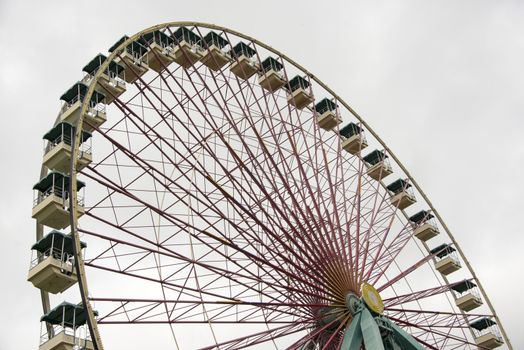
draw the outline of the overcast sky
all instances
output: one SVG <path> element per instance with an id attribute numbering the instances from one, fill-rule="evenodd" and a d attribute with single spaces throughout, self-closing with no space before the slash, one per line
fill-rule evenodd
<path id="1" fill-rule="evenodd" d="M 0 89 L 2 133 L 0 150 L 3 170 L 0 174 L 4 192 L 0 202 L 0 231 L 5 244 L 0 258 L 3 280 L 1 289 L 0 349 L 35 349 L 37 344 L 41 311 L 38 291 L 25 281 L 34 237 L 34 222 L 31 218 L 32 186 L 38 179 L 42 154 L 42 135 L 51 127 L 59 107 L 59 97 L 72 83 L 80 78 L 83 65 L 99 52 L 103 52 L 124 34 L 132 34 L 151 25 L 169 21 L 192 20 L 218 24 L 250 35 L 274 47 L 306 67 L 348 102 L 379 134 L 407 167 L 441 213 L 476 271 L 505 326 L 515 349 L 524 348 L 522 325 L 523 298 L 524 240 L 522 225 L 524 192 L 521 178 L 524 171 L 524 1 L 446 1 L 290 1 L 288 6 L 284 1 L 95 1 L 26 1 L 0 0 Z"/>

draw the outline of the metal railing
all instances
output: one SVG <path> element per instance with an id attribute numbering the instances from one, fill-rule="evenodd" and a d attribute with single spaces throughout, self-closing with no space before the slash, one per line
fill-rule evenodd
<path id="1" fill-rule="evenodd" d="M 427 224 L 429 225 L 437 231 L 439 231 L 438 228 L 436 220 L 433 218 L 429 219 L 428 219 L 421 224 L 422 225 Z"/>
<path id="2" fill-rule="evenodd" d="M 475 334 L 475 338 L 478 338 L 482 336 L 491 334 L 493 335 L 501 342 L 503 341 L 502 338 L 499 328 L 496 324 L 486 328 L 482 330 L 473 329 L 473 333 Z"/>
<path id="3" fill-rule="evenodd" d="M 90 101 L 90 102 L 87 113 L 89 115 L 98 115 L 100 112 L 105 114 L 106 108 L 105 104 L 101 103 L 95 103 L 94 101 Z M 78 102 L 80 101 L 81 102 L 83 97 L 79 94 L 72 99 L 72 100 L 68 102 L 64 102 L 59 113 L 62 114 L 65 112 Z"/>
<path id="4" fill-rule="evenodd" d="M 219 47 L 221 46 L 213 42 L 207 46 L 207 50 L 210 50 L 213 46 L 217 48 L 220 52 L 222 54 L 225 56 L 229 59 L 230 59 L 233 57 L 229 54 L 230 50 L 231 49 L 227 49 L 227 45 L 223 47 Z"/>
<path id="5" fill-rule="evenodd" d="M 62 142 L 69 146 L 71 146 L 71 142 L 72 142 L 71 136 L 66 134 L 67 135 L 61 135 L 52 141 L 44 141 L 44 145 L 43 149 L 45 154 L 49 152 L 57 146 Z M 88 141 L 81 143 L 80 145 L 79 152 L 80 150 L 79 159 L 84 154 L 92 154 L 92 146 L 89 140 Z"/>
<path id="6" fill-rule="evenodd" d="M 346 140 L 356 137 L 360 139 L 361 143 L 366 143 L 367 145 L 367 139 L 363 130 L 356 132 L 348 137 L 345 136 L 339 133 L 340 136 L 342 140 Z"/>
<path id="7" fill-rule="evenodd" d="M 384 171 L 387 171 L 392 172 L 392 167 L 388 158 L 384 157 L 384 158 L 380 160 L 376 163 L 375 164 L 371 164 L 367 162 L 365 162 L 367 166 L 368 169 L 373 167 L 379 164 L 384 168 Z"/>
<path id="8" fill-rule="evenodd" d="M 106 105 L 101 103 L 97 104 L 91 103 L 89 107 L 88 106 L 87 114 L 88 116 L 93 117 L 106 113 Z"/>
<path id="9" fill-rule="evenodd" d="M 73 337 L 73 342 L 77 350 L 85 349 L 88 341 L 92 341 L 90 335 L 85 326 L 81 326 L 76 328 L 62 325 L 52 325 L 52 332 L 48 332 L 45 322 L 42 322 L 41 332 L 40 339 L 40 346 L 62 333 L 66 334 L 65 335 Z"/>
<path id="10" fill-rule="evenodd" d="M 404 192 L 408 197 L 409 198 L 414 200 L 415 199 L 415 195 L 414 191 L 412 187 L 407 187 L 402 190 L 402 192 Z"/>
<path id="11" fill-rule="evenodd" d="M 52 247 L 40 254 L 35 254 L 35 251 L 33 250 L 30 263 L 30 270 L 36 266 L 48 257 L 52 256 L 55 260 L 59 262 L 65 273 L 70 274 L 74 273 L 74 256 L 71 254 L 63 252 L 63 250 L 58 248 Z"/>
<path id="12" fill-rule="evenodd" d="M 83 154 L 91 155 L 92 153 L 92 147 L 90 143 L 87 143 L 85 142 L 81 144 L 79 148 L 79 158 L 83 157 L 85 155 Z"/>
<path id="13" fill-rule="evenodd" d="M 49 196 L 54 195 L 59 198 L 60 198 L 62 202 L 62 206 L 65 210 L 69 210 L 69 192 L 65 191 L 58 187 L 52 187 L 42 192 L 37 190 L 34 197 L 33 202 L 33 208 L 39 204 L 43 201 Z M 83 207 L 84 205 L 84 198 L 78 192 L 77 196 L 77 200 L 78 206 Z"/>
<path id="14" fill-rule="evenodd" d="M 73 99 L 67 102 L 63 102 L 65 103 L 63 104 L 60 112 L 62 114 L 70 108 L 77 102 L 81 100 L 81 95 L 79 94 L 77 94 Z"/>
<path id="15" fill-rule="evenodd" d="M 450 258 L 458 265 L 461 266 L 460 259 L 459 261 L 458 255 L 456 251 L 453 251 L 441 257 L 436 256 L 435 258 L 437 262 L 440 261 L 441 261 L 449 257 Z"/>
<path id="16" fill-rule="evenodd" d="M 463 292 L 460 292 L 454 291 L 457 296 L 457 298 L 463 297 L 469 294 L 470 294 L 476 299 L 480 301 L 481 299 L 480 293 L 477 287 L 473 287 L 469 289 L 468 289 Z"/>
<path id="17" fill-rule="evenodd" d="M 283 73 L 279 71 L 277 71 L 271 67 L 267 70 L 260 70 L 259 73 L 258 73 L 260 77 L 265 76 L 269 76 L 270 74 L 274 74 L 280 79 L 285 80 L 285 77 Z"/>
<path id="18" fill-rule="evenodd" d="M 252 66 L 254 68 L 259 69 L 259 61 L 254 57 L 256 56 L 248 57 L 247 55 L 242 52 L 240 55 L 238 55 L 230 54 L 231 59 L 233 60 L 233 64 L 235 64 L 240 61 L 243 56 L 246 61 L 247 61 L 248 65 Z"/>
<path id="19" fill-rule="evenodd" d="M 54 195 L 58 197 L 63 199 L 63 194 L 61 189 L 57 188 L 50 187 L 45 191 L 36 191 L 35 196 L 33 200 L 33 207 L 39 204 L 51 195 Z"/>
<path id="20" fill-rule="evenodd" d="M 148 58 L 147 56 L 148 50 L 142 54 L 139 51 L 133 50 L 129 47 L 128 47 L 124 50 L 124 54 L 126 54 L 133 59 L 132 60 L 132 61 L 134 65 L 139 66 L 144 65 L 148 65 Z"/>
<path id="21" fill-rule="evenodd" d="M 201 46 L 195 43 L 190 43 L 186 41 L 185 42 L 189 45 L 189 50 L 194 53 L 197 54 L 203 54 L 205 51 Z M 182 47 L 177 44 L 175 44 L 175 50 L 178 48 L 183 49 Z M 184 41 L 183 41 L 179 44 L 182 44 Z"/>
<path id="22" fill-rule="evenodd" d="M 362 131 L 359 133 L 360 137 L 360 141 L 362 144 L 366 144 L 367 146 L 367 139 L 363 131 Z"/>

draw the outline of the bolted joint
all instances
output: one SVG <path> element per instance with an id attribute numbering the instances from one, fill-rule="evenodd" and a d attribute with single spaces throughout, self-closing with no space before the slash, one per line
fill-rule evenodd
<path id="1" fill-rule="evenodd" d="M 388 337 L 393 333 L 393 329 L 390 324 L 389 321 L 381 316 L 378 316 L 374 318 L 379 328 L 380 333 L 383 338 L 387 338 Z"/>
<path id="2" fill-rule="evenodd" d="M 359 297 L 352 293 L 348 293 L 346 296 L 346 304 L 348 308 L 352 315 L 355 315 L 362 311 L 364 305 L 362 301 Z"/>

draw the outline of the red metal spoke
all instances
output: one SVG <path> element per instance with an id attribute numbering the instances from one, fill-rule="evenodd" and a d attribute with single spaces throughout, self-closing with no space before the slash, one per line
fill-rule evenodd
<path id="1" fill-rule="evenodd" d="M 242 349 L 247 347 L 272 341 L 276 339 L 294 334 L 302 331 L 307 328 L 308 321 L 300 321 L 293 324 L 269 329 L 269 330 L 244 336 L 208 347 L 200 348 L 200 350 L 209 350 L 218 348 L 223 349 Z"/>
<path id="2" fill-rule="evenodd" d="M 146 308 L 149 308 L 128 323 L 146 322 L 150 322 L 149 318 L 157 315 L 143 317 L 149 313 L 156 307 L 163 304 L 172 304 L 181 308 L 194 308 L 200 305 L 218 306 L 219 309 L 212 310 L 215 312 L 223 308 L 227 309 L 243 307 L 244 308 L 249 307 L 253 310 L 264 310 L 282 314 L 279 318 L 276 317 L 272 319 L 266 316 L 262 318 L 258 314 L 253 317 L 246 316 L 239 320 L 237 314 L 232 314 L 223 316 L 221 312 L 216 314 L 208 320 L 209 322 L 228 323 L 235 321 L 246 323 L 294 323 L 290 316 L 294 318 L 299 317 L 311 318 L 309 312 L 303 313 L 304 310 L 315 308 L 325 307 L 325 304 L 309 304 L 256 302 L 245 300 L 226 301 L 226 300 L 201 300 L 139 299 L 113 298 L 94 297 L 89 299 L 100 304 L 102 303 L 113 303 L 130 305 L 127 311 L 134 311 Z M 117 313 L 118 310 L 122 309 L 122 305 L 115 307 L 112 311 L 100 318 L 99 323 L 126 323 L 126 321 L 120 320 L 105 320 L 111 316 L 117 316 L 124 313 L 123 311 Z M 198 322 L 193 317 L 182 314 L 174 318 L 166 319 L 162 321 L 168 323 L 172 322 L 181 323 L 187 322 L 191 323 Z M 160 320 L 155 320 L 155 322 L 163 322 Z"/>
<path id="3" fill-rule="evenodd" d="M 302 273 L 305 273 L 304 269 L 303 271 L 302 269 Z M 209 178 L 208 180 L 210 180 Z"/>
<path id="4" fill-rule="evenodd" d="M 392 285 L 393 285 L 410 274 L 411 273 L 431 260 L 435 257 L 437 253 L 433 254 L 430 254 L 422 258 L 421 259 L 411 266 L 402 271 L 401 272 L 401 273 L 394 277 L 390 279 L 384 284 L 376 289 L 378 290 L 376 291 L 380 292 Z"/>
<path id="5" fill-rule="evenodd" d="M 365 241 L 364 251 L 359 251 L 358 257 L 362 257 L 361 267 L 357 281 L 360 285 L 363 281 L 367 281 L 369 274 L 365 276 L 367 258 L 370 252 L 370 237 L 372 234 L 372 230 L 382 208 L 386 203 L 386 209 L 389 209 L 391 207 L 387 201 L 389 199 L 389 195 L 386 191 L 381 195 L 379 195 L 378 186 L 376 189 L 377 194 L 373 200 L 373 208 L 371 218 L 369 222 L 369 227 L 364 237 Z M 389 216 L 387 216 L 389 222 L 387 227 L 383 235 L 383 242 L 386 239 L 394 220 L 395 211 L 390 211 Z M 376 262 L 376 258 L 369 268 L 369 271 L 372 271 Z M 379 184 L 377 181 L 377 187 Z M 376 206 L 378 201 L 378 207 Z M 380 251 L 380 248 L 377 250 Z"/>
<path id="6" fill-rule="evenodd" d="M 132 198 L 134 197 L 135 201 L 137 201 L 155 211 L 159 214 L 165 217 L 167 217 L 165 213 L 161 212 L 160 212 L 155 208 L 150 206 L 145 203 L 144 203 L 137 198 L 131 194 L 127 194 L 128 196 L 132 196 Z M 191 226 L 184 222 L 180 222 L 179 221 L 179 220 L 175 218 L 171 217 L 169 219 L 174 221 L 174 223 L 178 221 L 179 225 L 181 223 L 183 227 L 184 226 Z M 90 174 L 85 174 L 85 175 L 94 179 L 100 182 L 101 182 L 101 180 L 97 178 L 92 177 Z M 116 190 L 116 184 L 111 184 L 113 190 Z M 190 227 L 195 230 L 199 231 L 199 229 L 194 227 Z M 104 184 L 106 187 L 110 185 L 106 183 L 107 184 Z M 123 189 L 119 189 L 118 191 L 123 191 Z M 281 270 L 282 269 L 278 269 L 277 271 Z"/>
<path id="7" fill-rule="evenodd" d="M 112 238 L 106 237 L 103 235 L 84 230 L 80 230 L 83 232 L 103 239 L 107 239 L 122 244 L 163 255 L 170 256 L 183 261 L 206 268 L 215 273 L 221 274 L 222 276 L 238 283 L 238 280 L 234 279 L 235 276 L 241 277 L 245 279 L 252 279 L 257 277 L 253 275 L 249 276 L 239 274 L 241 273 L 220 269 L 195 260 L 190 259 L 179 254 L 165 247 L 166 246 L 157 245 L 153 242 L 148 242 L 158 248 L 162 248 L 165 252 L 155 250 L 154 248 L 149 248 Z M 303 293 L 306 295 L 310 295 L 316 298 L 324 298 L 323 294 L 315 293 L 304 291 L 278 283 L 276 284 L 272 284 L 268 281 L 258 279 L 259 282 L 263 282 L 265 285 L 278 287 L 293 292 Z M 95 266 L 92 260 L 86 265 L 91 266 Z M 131 232 L 126 229 L 122 229 L 129 233 Z M 197 236 L 193 236 L 199 240 L 201 239 Z M 244 269 L 246 273 L 250 270 Z"/>
<path id="8" fill-rule="evenodd" d="M 196 74 L 199 74 L 197 70 Z M 205 84 L 205 81 L 203 81 L 203 84 Z M 299 130 L 301 130 L 300 128 Z"/>
<path id="9" fill-rule="evenodd" d="M 318 237 L 315 231 L 314 230 L 311 234 L 312 236 L 316 238 L 316 242 L 318 242 L 318 238 L 316 237 Z M 298 205 L 297 204 L 297 209 L 300 210 L 300 206 Z M 321 249 L 323 246 L 324 245 L 320 245 Z M 309 211 L 309 212 L 311 216 L 311 211 Z M 308 182 L 306 181 L 305 183 L 307 184 Z M 332 256 L 333 254 L 331 253 L 330 255 Z M 314 223 L 316 222 L 314 221 L 313 221 Z M 296 153 L 295 151 L 294 153 Z M 271 131 L 271 128 L 270 129 Z M 317 244 L 318 246 L 318 243 Z"/>
<path id="10" fill-rule="evenodd" d="M 367 280 L 372 284 L 375 284 L 385 273 L 409 241 L 412 236 L 412 229 L 407 222 L 404 226 L 387 246 L 383 246 L 386 241 L 384 237 L 380 246 L 374 259 L 372 263 L 373 268 L 369 268 Z"/>
<path id="11" fill-rule="evenodd" d="M 289 292 L 301 292 L 301 291 L 291 287 L 280 284 L 273 284 L 267 281 L 262 280 L 259 276 L 254 275 L 247 269 L 243 269 L 247 274 L 243 274 L 238 271 L 227 270 L 219 267 L 213 266 L 197 260 L 193 260 L 170 250 L 166 251 L 161 251 L 157 249 L 135 244 L 110 237 L 105 236 L 101 234 L 81 229 L 79 229 L 80 232 L 106 240 L 142 250 L 147 253 L 153 253 L 169 257 L 188 264 L 193 264 L 206 269 L 210 271 L 212 275 L 217 275 L 224 278 L 229 279 L 234 282 L 244 286 L 249 289 L 253 288 L 243 284 L 239 280 L 239 278 L 256 282 L 260 282 L 266 284 L 267 286 L 285 289 Z M 97 258 L 86 260 L 87 263 L 94 263 Z M 120 271 L 126 272 L 127 268 Z M 318 297 L 318 294 L 313 294 L 313 296 Z M 270 297 L 268 294 L 264 296 Z M 162 246 L 158 246 L 160 249 Z"/>
<path id="12" fill-rule="evenodd" d="M 259 140 L 262 144 L 263 142 L 263 140 L 259 138 Z M 285 206 L 285 202 L 281 202 L 284 204 Z M 293 212 L 291 211 L 292 216 L 293 214 Z M 224 109 L 223 112 L 225 112 Z M 256 179 L 256 177 L 253 178 Z M 267 194 L 266 197 L 268 197 Z M 277 167 L 276 169 L 278 169 Z M 278 194 L 278 191 L 277 192 Z"/>

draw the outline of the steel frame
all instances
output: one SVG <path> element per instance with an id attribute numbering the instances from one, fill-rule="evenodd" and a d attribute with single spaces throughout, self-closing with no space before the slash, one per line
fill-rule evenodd
<path id="1" fill-rule="evenodd" d="M 318 224 L 315 219 L 313 227 L 306 219 L 318 216 L 324 211 L 328 211 L 326 207 L 320 208 L 314 200 L 314 208 L 307 208 L 306 212 L 301 211 L 297 202 L 293 202 L 293 206 L 289 207 L 286 202 L 286 198 L 282 197 L 281 193 L 291 193 L 292 188 L 286 185 L 288 179 L 283 173 L 271 174 L 274 185 L 271 192 L 264 193 L 264 197 L 271 202 L 273 211 L 278 209 L 284 218 L 286 213 L 294 220 L 288 220 L 284 226 L 278 222 L 271 222 L 278 227 L 290 227 L 291 231 L 287 234 L 285 238 L 273 235 L 270 236 L 279 242 L 282 246 L 287 248 L 294 257 L 283 256 L 277 252 L 271 252 L 267 244 L 248 234 L 245 228 L 241 228 L 231 221 L 227 221 L 240 232 L 264 247 L 270 255 L 278 261 L 282 261 L 292 267 L 304 277 L 300 277 L 295 273 L 291 273 L 277 265 L 267 264 L 270 268 L 277 272 L 280 278 L 292 277 L 300 283 L 295 288 L 276 280 L 268 286 L 272 288 L 282 288 L 290 292 L 298 292 L 300 286 L 300 291 L 307 294 L 311 300 L 325 300 L 332 303 L 340 303 L 340 298 L 343 292 L 334 287 L 334 285 L 342 285 L 345 289 L 356 290 L 361 281 L 368 280 L 378 281 L 395 259 L 396 255 L 402 250 L 409 239 L 412 231 L 406 226 L 387 244 L 386 239 L 393 220 L 398 213 L 388 211 L 387 207 L 381 207 L 388 199 L 385 195 L 380 199 L 373 195 L 373 189 L 378 190 L 379 187 L 385 187 L 382 182 L 368 183 L 368 190 L 358 191 L 354 194 L 352 208 L 361 213 L 360 205 L 367 200 L 372 200 L 373 204 L 369 208 L 369 212 L 373 214 L 370 222 L 366 223 L 371 227 L 378 222 L 391 220 L 383 229 L 383 240 L 377 245 L 370 247 L 373 237 L 380 237 L 380 232 L 373 232 L 369 229 L 363 233 L 359 232 L 361 225 L 361 215 L 353 216 L 353 212 L 349 213 L 350 217 L 355 217 L 356 222 L 353 223 L 357 230 L 354 242 L 349 238 L 347 242 L 335 235 L 335 228 L 340 227 L 341 222 L 335 201 L 336 195 L 335 188 L 342 187 L 342 191 L 346 191 L 346 182 L 338 180 L 338 174 L 331 175 L 329 172 L 330 166 L 325 156 L 325 149 L 323 149 L 324 159 L 318 159 L 316 151 L 314 156 L 309 152 L 305 159 L 314 159 L 317 168 L 328 172 L 324 180 L 333 202 L 334 214 L 334 222 L 328 217 L 327 223 L 323 220 Z M 438 213 L 420 187 L 394 154 L 361 117 L 344 101 L 317 78 L 291 59 L 270 47 L 252 38 L 237 32 L 221 27 L 209 24 L 193 22 L 171 22 L 151 27 L 132 36 L 120 45 L 108 58 L 100 68 L 92 80 L 84 101 L 88 101 L 93 93 L 99 76 L 104 72 L 111 61 L 118 56 L 120 50 L 143 35 L 158 30 L 167 28 L 170 32 L 172 28 L 182 26 L 195 26 L 197 30 L 204 28 L 221 31 L 225 36 L 231 35 L 247 40 L 254 46 L 258 46 L 276 55 L 282 63 L 290 64 L 307 76 L 309 80 L 314 82 L 334 97 L 346 110 L 350 112 L 387 152 L 401 170 L 407 177 L 433 213 L 457 250 L 462 260 L 466 265 L 471 275 L 477 282 L 478 287 L 492 314 L 496 318 L 507 346 L 512 349 L 511 344 L 504 330 L 503 326 L 481 284 L 456 241 Z M 79 279 L 79 286 L 82 299 L 87 308 L 88 316 L 88 324 L 95 348 L 103 349 L 102 343 L 91 305 L 88 299 L 88 292 L 87 279 L 84 265 L 95 266 L 93 261 L 85 262 L 81 255 L 79 233 L 81 232 L 92 235 L 111 242 L 111 249 L 119 245 L 132 245 L 132 243 L 119 240 L 114 237 L 105 236 L 78 228 L 78 219 L 75 215 L 77 202 L 76 177 L 77 173 L 75 161 L 79 152 L 80 138 L 79 134 L 82 130 L 83 118 L 81 117 L 77 125 L 76 134 L 73 140 L 73 155 L 71 159 L 71 175 L 72 179 L 70 192 L 71 222 L 71 230 L 75 238 L 75 260 L 78 262 L 76 266 Z M 258 261 L 257 266 L 263 268 L 261 259 L 248 250 L 240 247 L 235 242 L 228 240 L 226 236 L 219 236 L 202 230 L 199 235 L 193 234 L 192 237 L 208 247 L 214 252 L 219 251 L 212 246 L 221 244 L 252 260 Z M 251 335 L 246 338 L 240 338 L 229 343 L 230 347 L 248 344 L 246 339 L 251 339 L 249 344 L 259 343 L 269 337 L 282 336 L 291 332 L 297 332 L 306 329 L 303 325 L 299 327 L 299 322 L 295 322 L 288 326 L 284 326 L 278 330 L 269 330 L 258 335 Z M 266 93 L 252 101 L 250 95 L 246 96 L 240 88 L 237 93 L 229 97 L 221 96 L 222 101 L 217 100 L 213 94 L 215 105 L 227 105 L 227 100 L 236 99 L 241 100 L 248 108 L 241 112 L 249 114 L 250 107 L 256 105 L 262 110 L 259 106 L 268 104 L 271 100 L 276 98 L 274 94 Z M 319 244 L 321 250 L 308 261 L 315 268 L 323 270 L 330 276 L 330 280 L 323 280 L 313 273 L 306 271 L 304 265 L 299 264 L 299 260 L 303 255 L 294 252 L 293 248 L 298 250 L 303 254 L 310 252 L 312 247 L 321 243 L 323 235 L 330 237 L 330 232 L 333 239 L 326 245 Z M 264 228 L 264 232 L 269 235 L 273 232 L 265 223 L 256 220 L 256 213 L 251 213 L 239 203 L 234 201 L 231 195 L 216 180 L 207 179 L 215 183 L 215 191 L 219 192 L 238 207 L 241 211 L 235 215 L 246 215 Z M 148 247 L 140 246 L 151 255 L 158 254 L 180 258 L 179 254 L 155 242 L 147 242 L 152 246 Z M 333 263 L 326 266 L 319 266 L 316 259 L 332 258 L 338 256 L 341 251 L 343 255 L 343 259 L 354 262 L 356 274 L 350 273 L 344 265 L 337 259 L 333 259 Z M 292 150 L 296 155 L 296 167 L 286 169 L 291 172 L 298 171 L 309 186 L 309 179 L 313 178 L 320 184 L 319 172 L 308 176 L 305 171 L 298 156 L 299 149 Z M 451 317 L 440 312 L 440 319 L 426 318 L 426 321 L 431 319 L 432 324 L 421 327 L 401 319 L 397 321 L 407 326 L 418 327 L 430 333 L 438 333 L 431 329 Z M 198 93 L 204 91 L 210 91 L 204 80 L 200 76 L 203 86 L 201 90 L 197 89 L 195 85 L 192 86 L 196 93 L 190 97 L 182 85 L 178 86 L 186 97 L 186 101 L 179 100 L 179 104 L 188 103 L 192 97 L 198 97 L 203 101 L 207 100 Z M 365 171 L 364 163 L 360 161 L 357 167 L 350 169 L 356 173 L 353 181 L 359 182 L 357 188 L 361 189 L 362 176 Z M 150 164 L 136 164 L 140 167 L 150 176 L 154 173 L 159 179 L 163 174 L 162 170 L 156 169 Z M 105 185 L 113 191 L 132 196 L 131 192 L 105 178 Z M 226 272 L 193 259 L 187 263 L 195 264 L 212 272 L 224 276 Z M 239 266 L 244 273 L 240 277 L 261 283 L 261 278 L 248 273 L 249 269 L 245 266 Z M 118 98 L 115 103 L 125 116 L 132 116 L 132 111 Z M 453 314 L 454 320 L 451 324 L 458 327 L 465 327 L 463 320 L 467 319 L 461 314 Z M 49 297 L 46 292 L 41 292 L 43 311 L 47 312 L 50 308 Z M 301 194 L 301 200 L 307 200 L 307 195 L 315 197 L 315 191 L 310 187 L 306 187 Z M 235 159 L 237 163 L 237 168 L 247 170 L 247 165 L 241 161 L 242 157 L 237 155 Z M 97 181 L 102 179 L 89 175 L 88 171 L 96 172 L 95 167 L 89 167 L 81 173 Z M 320 331 L 309 332 L 302 344 L 314 339 Z M 326 304 L 306 302 L 299 305 L 306 307 L 314 308 Z M 407 273 L 411 272 L 429 260 L 424 257 L 420 262 L 416 263 Z M 36 235 L 38 240 L 44 234 L 42 225 L 37 225 Z M 308 232 L 314 240 L 310 241 L 304 240 L 299 231 Z M 170 217 L 171 225 L 187 225 L 174 217 Z M 393 284 L 408 274 L 401 274 L 394 281 L 384 284 L 383 289 Z M 139 78 L 139 85 L 144 86 L 139 93 L 143 94 L 148 85 L 145 81 Z M 83 116 L 89 107 L 89 103 L 85 102 L 82 106 L 80 115 Z M 154 302 L 157 308 L 161 303 L 167 309 L 168 300 L 159 300 Z M 320 285 L 329 292 L 326 294 L 320 294 L 315 292 Z M 260 174 L 250 173 L 249 178 L 255 183 Z M 148 138 L 152 144 L 162 136 L 158 134 Z M 154 130 L 154 126 L 149 126 L 149 130 L 142 130 L 142 134 L 146 135 Z M 390 258 L 384 266 L 378 263 L 386 258 L 386 251 Z M 243 182 L 230 179 L 232 183 L 241 188 Z M 280 303 L 280 306 L 292 307 L 299 304 L 291 303 L 286 304 Z M 259 205 L 258 211 L 267 214 L 267 210 Z M 256 155 L 251 155 L 253 164 L 258 163 Z M 326 349 L 333 340 L 335 332 L 328 340 Z M 378 266 L 379 275 L 373 275 L 372 271 Z M 164 114 L 156 108 L 154 102 L 152 104 L 159 116 Z M 277 110 L 280 117 L 289 111 Z M 368 257 L 373 250 L 374 258 L 367 262 Z M 228 78 L 224 76 L 223 85 L 228 85 Z M 231 111 L 221 110 L 226 115 L 233 115 Z M 133 266 L 128 266 L 125 270 L 117 272 L 125 273 Z M 161 98 L 152 91 L 149 92 L 161 101 Z M 269 293 L 264 291 L 264 295 L 276 299 Z M 439 287 L 444 292 L 448 286 L 444 285 Z M 45 175 L 46 169 L 42 167 L 41 176 Z M 233 155 L 237 152 L 232 148 L 228 148 Z M 212 114 L 208 111 L 202 111 L 202 115 Z M 115 147 L 119 146 L 117 140 L 113 140 Z M 171 78 L 176 82 L 172 73 L 168 71 Z M 244 83 L 246 88 L 252 88 L 248 83 Z M 278 140 L 278 135 L 272 135 L 273 139 Z M 258 141 L 262 141 L 262 135 L 258 135 Z M 123 225 L 111 224 L 123 229 Z M 403 310 L 401 313 L 405 314 L 412 311 Z M 287 80 L 286 68 L 284 66 L 284 74 Z M 385 211 L 382 218 L 378 213 Z M 288 136 L 292 135 L 290 130 L 287 130 Z M 424 244 L 425 249 L 429 252 L 428 246 Z M 359 265 L 361 256 L 364 262 Z M 103 301 L 116 301 L 108 298 Z M 270 303 L 263 307 L 271 308 Z M 349 230 L 351 220 L 346 226 Z M 269 120 L 268 127 L 270 133 L 271 129 Z M 221 216 L 220 212 L 216 212 L 217 217 Z M 445 284 L 451 284 L 444 278 Z M 448 332 L 447 337 L 454 338 Z M 342 249 L 349 245 L 349 250 Z M 156 281 L 163 284 L 167 282 L 164 281 Z M 311 327 L 312 318 L 308 321 Z M 323 167 L 318 166 L 320 160 Z M 201 74 L 197 71 L 191 74 Z M 169 112 L 169 106 L 164 106 Z M 222 216 L 222 220 L 229 219 Z M 256 251 L 258 250 L 252 246 L 250 247 Z M 99 172 L 97 175 L 104 178 Z M 175 96 L 176 92 L 170 91 Z M 248 117 L 253 121 L 253 116 Z M 298 215 L 293 211 L 298 210 Z M 196 230 L 197 226 L 190 229 Z M 167 79 L 160 75 L 161 79 Z M 187 172 L 183 176 L 188 177 Z M 165 191 L 169 191 L 166 185 Z M 134 200 L 140 200 L 134 196 Z M 392 254 L 390 250 L 397 252 Z M 91 300 L 103 300 L 94 298 Z M 390 308 L 389 311 L 397 311 Z M 320 329 L 326 329 L 326 325 Z M 337 149 L 340 151 L 340 144 Z M 276 163 L 272 164 L 277 168 Z M 312 90 L 311 83 L 309 89 Z M 233 128 L 237 127 L 233 123 Z M 217 129 L 212 132 L 217 133 Z M 168 158 L 168 154 L 163 154 Z M 255 288 L 251 286 L 247 289 Z M 192 151 L 188 148 L 187 152 Z M 183 153 L 178 155 L 182 157 Z M 363 239 L 361 243 L 361 234 Z"/>

